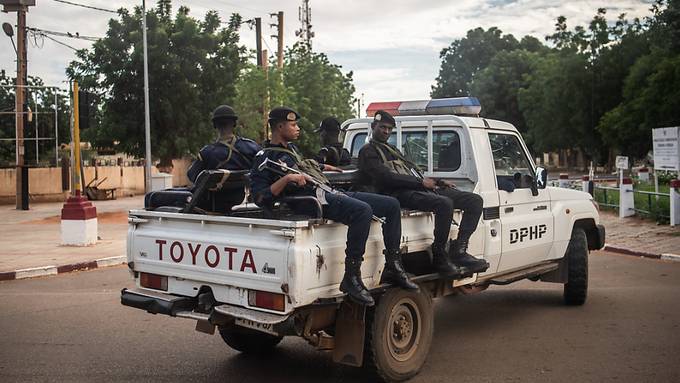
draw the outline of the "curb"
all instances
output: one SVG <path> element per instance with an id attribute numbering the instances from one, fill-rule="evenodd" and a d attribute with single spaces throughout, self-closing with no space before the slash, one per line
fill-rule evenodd
<path id="1" fill-rule="evenodd" d="M 74 271 L 87 270 L 111 266 L 121 265 L 126 263 L 128 257 L 122 256 L 107 257 L 92 261 L 82 262 L 58 266 L 47 266 L 23 269 L 7 272 L 0 272 L 0 281 L 24 279 L 32 278 L 55 275 Z"/>
<path id="2" fill-rule="evenodd" d="M 641 251 L 633 250 L 625 248 L 618 247 L 606 244 L 602 250 L 621 254 L 641 257 L 657 259 L 661 259 L 661 254 L 650 253 Z"/>
<path id="3" fill-rule="evenodd" d="M 639 251 L 622 248 L 605 244 L 605 247 L 601 250 L 621 254 L 648 258 L 680 262 L 680 255 L 672 254 L 670 253 L 658 254 Z"/>

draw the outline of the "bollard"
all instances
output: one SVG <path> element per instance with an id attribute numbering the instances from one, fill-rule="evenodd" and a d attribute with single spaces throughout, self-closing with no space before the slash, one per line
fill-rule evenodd
<path id="1" fill-rule="evenodd" d="M 619 186 L 620 201 L 619 204 L 619 217 L 622 218 L 632 216 L 635 214 L 634 205 L 634 196 L 632 180 L 629 178 L 623 178 L 622 182 Z"/>
<path id="2" fill-rule="evenodd" d="M 670 225 L 673 226 L 680 225 L 680 179 L 670 181 Z"/>
<path id="3" fill-rule="evenodd" d="M 584 175 L 583 177 L 582 175 L 582 191 L 588 193 L 592 196 L 594 192 L 594 187 L 593 182 L 588 175 Z"/>
<path id="4" fill-rule="evenodd" d="M 638 177 L 640 181 L 649 182 L 650 179 L 649 174 L 649 169 L 645 167 L 643 167 L 638 170 Z"/>
<path id="5" fill-rule="evenodd" d="M 559 176 L 559 187 L 562 188 L 569 188 L 569 183 L 568 174 L 564 173 L 561 173 Z"/>

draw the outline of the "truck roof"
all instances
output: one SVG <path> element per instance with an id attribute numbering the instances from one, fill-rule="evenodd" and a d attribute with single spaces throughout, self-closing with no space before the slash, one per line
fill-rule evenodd
<path id="1" fill-rule="evenodd" d="M 414 115 L 410 116 L 394 116 L 397 123 L 401 123 L 402 127 L 407 128 L 415 126 L 421 126 L 431 120 L 434 126 L 457 126 L 466 127 L 472 129 L 496 129 L 517 132 L 517 130 L 512 124 L 498 120 L 475 117 L 451 115 Z M 356 118 L 347 120 L 340 126 L 343 131 L 367 130 L 374 118 Z"/>

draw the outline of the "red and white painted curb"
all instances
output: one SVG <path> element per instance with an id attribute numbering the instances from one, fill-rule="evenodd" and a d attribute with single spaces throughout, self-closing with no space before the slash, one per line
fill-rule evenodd
<path id="1" fill-rule="evenodd" d="M 605 247 L 601 250 L 621 254 L 641 257 L 673 261 L 680 261 L 680 255 L 673 254 L 667 253 L 669 254 L 663 253 L 665 254 L 650 253 L 642 251 L 633 250 L 605 244 Z"/>
<path id="2" fill-rule="evenodd" d="M 103 258 L 92 261 L 89 261 L 57 266 L 52 265 L 32 268 L 21 269 L 8 272 L 0 272 L 0 281 L 33 278 L 60 274 L 75 271 L 88 270 L 110 266 L 125 264 L 127 260 L 127 257 L 123 255 Z"/>

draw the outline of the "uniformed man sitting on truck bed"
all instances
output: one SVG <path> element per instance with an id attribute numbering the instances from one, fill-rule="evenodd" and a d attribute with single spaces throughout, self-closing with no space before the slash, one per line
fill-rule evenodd
<path id="1" fill-rule="evenodd" d="M 345 149 L 338 139 L 340 131 L 340 123 L 333 117 L 328 117 L 321 122 L 319 126 L 315 131 L 320 133 L 320 138 L 322 147 L 319 152 L 316 159 L 319 163 L 328 164 L 335 166 L 343 166 L 350 165 L 351 159 L 350 153 Z"/>
<path id="2" fill-rule="evenodd" d="M 256 153 L 260 150 L 260 146 L 255 142 L 249 139 L 234 135 L 234 131 L 238 117 L 232 107 L 225 105 L 220 105 L 212 112 L 212 123 L 218 134 L 218 138 L 216 142 L 203 147 L 198 154 L 198 158 L 193 162 L 187 173 L 189 180 L 194 184 L 200 172 L 206 170 L 226 169 L 231 170 L 247 170 L 251 168 L 253 159 Z"/>
<path id="3" fill-rule="evenodd" d="M 374 300 L 362 282 L 360 269 L 373 215 L 384 218 L 385 222 L 382 226 L 385 249 L 386 263 L 382 281 L 398 285 L 406 289 L 417 290 L 418 286 L 409 280 L 402 266 L 399 249 L 401 233 L 400 208 L 398 201 L 394 198 L 377 194 L 353 192 L 326 193 L 311 186 L 309 176 L 321 182 L 327 182 L 321 170 L 336 171 L 340 169 L 330 165 L 319 165 L 315 160 L 305 160 L 291 141 L 296 140 L 301 132 L 297 122 L 300 117 L 297 112 L 287 107 L 277 107 L 269 112 L 269 122 L 272 136 L 271 140 L 263 144 L 264 148 L 256 155 L 251 173 L 251 189 L 255 202 L 260 206 L 272 206 L 277 199 L 286 196 L 316 196 L 322 203 L 322 214 L 325 218 L 348 225 L 346 246 L 345 273 L 339 288 L 357 302 L 369 306 L 374 305 Z M 289 167 L 298 169 L 308 175 L 289 173 L 283 176 L 268 168 L 258 169 L 266 159 L 276 162 L 283 162 Z M 309 214 L 311 205 L 301 202 L 290 206 L 296 213 Z"/>
<path id="4" fill-rule="evenodd" d="M 360 183 L 369 190 L 394 196 L 400 201 L 401 207 L 434 212 L 435 216 L 434 241 L 432 245 L 433 261 L 435 267 L 440 273 L 453 275 L 485 271 L 489 264 L 466 253 L 469 240 L 476 228 L 482 212 L 482 199 L 478 194 L 457 190 L 452 182 L 424 177 L 416 165 L 406 159 L 398 149 L 386 142 L 396 124 L 393 116 L 386 111 L 377 111 L 371 124 L 372 136 L 370 142 L 364 145 L 359 152 L 359 175 Z M 454 243 L 451 258 L 446 251 L 446 246 L 453 217 L 454 206 L 463 211 L 457 239 Z"/>

